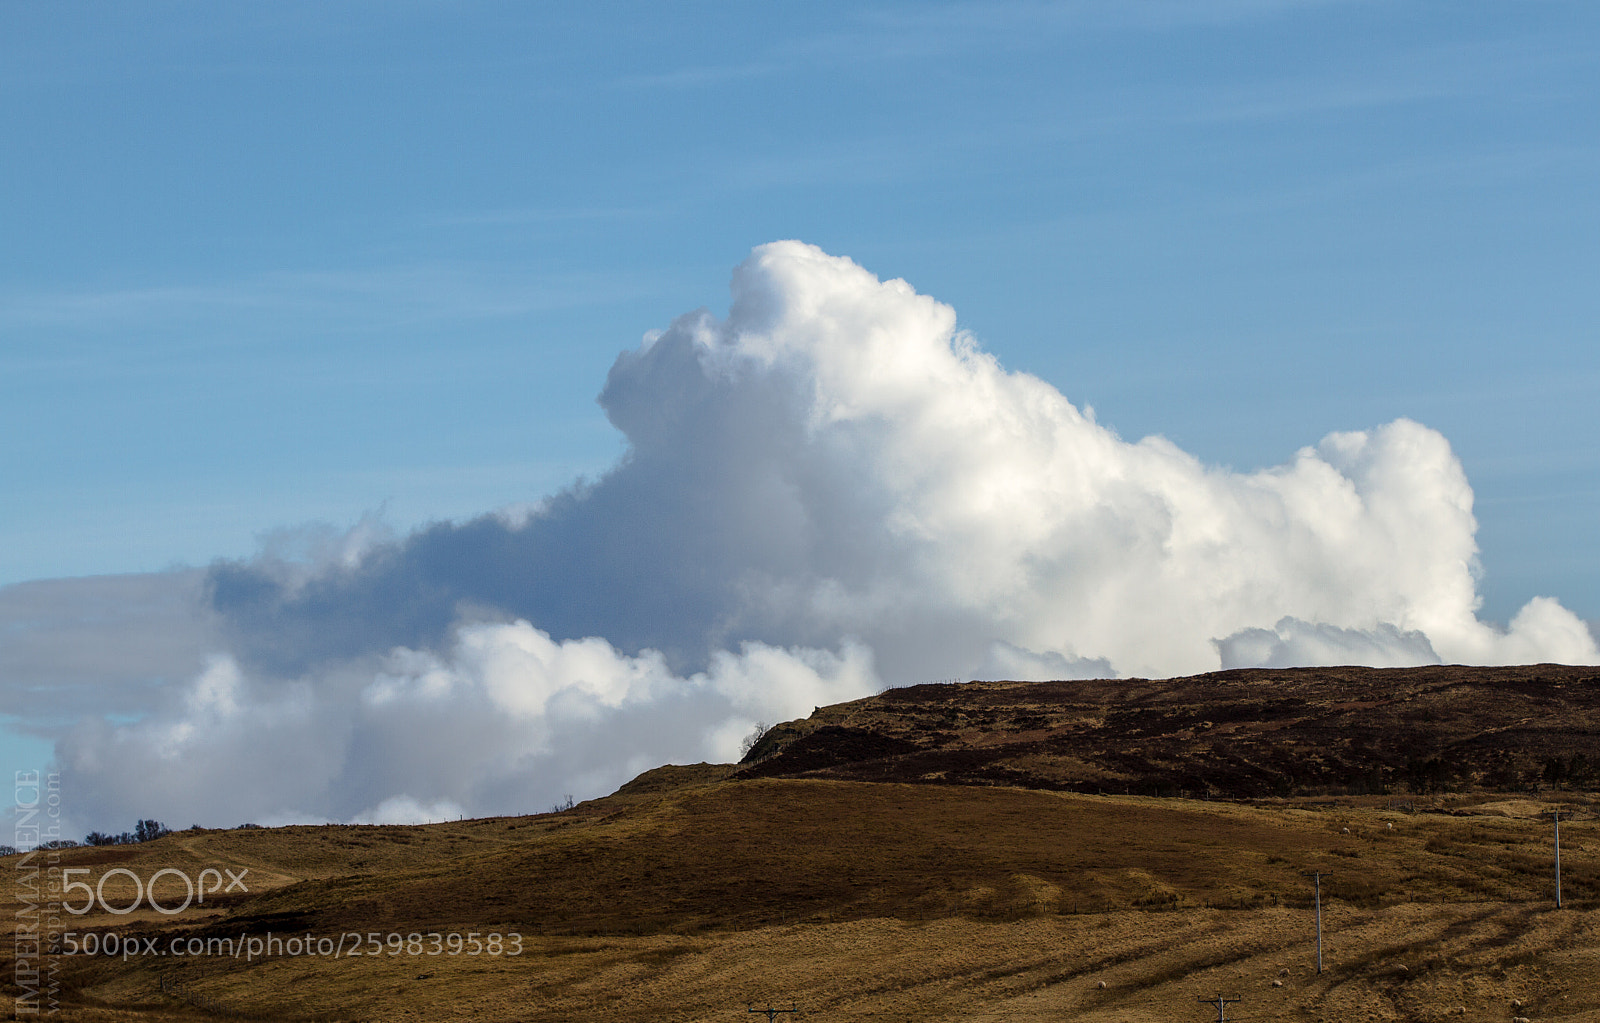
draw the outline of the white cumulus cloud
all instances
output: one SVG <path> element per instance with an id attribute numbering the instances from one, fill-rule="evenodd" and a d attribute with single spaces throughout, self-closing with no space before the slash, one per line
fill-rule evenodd
<path id="1" fill-rule="evenodd" d="M 398 648 L 367 664 L 344 664 L 297 682 L 248 678 L 232 657 L 218 656 L 163 711 L 121 726 L 88 720 L 60 743 L 59 754 L 76 787 L 75 817 L 114 811 L 204 823 L 417 822 L 481 813 L 543 811 L 565 794 L 598 795 L 659 764 L 737 760 L 740 741 L 758 720 L 775 721 L 809 714 L 815 707 L 869 695 L 879 687 L 868 649 L 847 642 L 838 653 L 746 643 L 739 652 L 718 651 L 707 671 L 676 677 L 654 650 L 627 657 L 598 637 L 558 642 L 525 622 L 464 624 L 450 647 L 440 653 Z"/>
<path id="2" fill-rule="evenodd" d="M 1274 467 L 1245 473 L 1207 465 L 1159 436 L 1129 442 L 1039 378 L 1007 370 L 959 328 L 952 308 L 804 243 L 782 242 L 760 247 L 734 273 L 729 314 L 690 313 L 615 360 L 600 401 L 629 448 L 612 472 L 530 509 L 388 538 L 369 523 L 292 572 L 274 557 L 214 566 L 205 582 L 206 610 L 219 655 L 177 693 L 169 685 L 136 722 L 85 719 L 60 745 L 65 769 L 95 813 L 118 807 L 214 822 L 251 817 L 371 819 L 544 809 L 567 793 L 587 798 L 665 760 L 730 759 L 753 722 L 780 720 L 893 683 L 984 674 L 1032 678 L 1115 674 L 1157 677 L 1256 664 L 1600 661 L 1590 630 L 1552 598 L 1535 597 L 1504 628 L 1478 620 L 1473 492 L 1445 437 L 1409 419 L 1326 436 Z"/>

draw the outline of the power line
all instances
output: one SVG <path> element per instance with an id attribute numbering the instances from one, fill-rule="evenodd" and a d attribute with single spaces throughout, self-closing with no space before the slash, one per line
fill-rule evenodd
<path id="1" fill-rule="evenodd" d="M 746 1012 L 757 1014 L 763 1014 L 767 1016 L 769 1023 L 773 1023 L 778 1015 L 786 1013 L 793 1013 L 798 1014 L 799 1010 L 795 1007 L 795 1003 L 791 1001 L 791 1008 L 786 1009 L 776 1008 L 769 1006 L 763 1009 L 748 1007 Z"/>

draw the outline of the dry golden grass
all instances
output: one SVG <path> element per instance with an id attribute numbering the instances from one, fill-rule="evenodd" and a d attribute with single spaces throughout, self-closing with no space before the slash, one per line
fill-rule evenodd
<path id="1" fill-rule="evenodd" d="M 1215 1012 L 1195 999 L 1221 993 L 1246 999 L 1229 1014 L 1243 1020 L 1600 1019 L 1600 827 L 1592 820 L 1563 824 L 1564 910 L 1553 908 L 1548 825 L 1532 818 L 1549 803 L 1458 796 L 1429 812 L 1403 813 L 1376 799 L 1262 805 L 1055 794 L 1028 790 L 795 780 L 720 782 L 721 768 L 654 778 L 564 814 L 402 828 L 327 828 L 186 832 L 140 846 L 64 851 L 59 866 L 128 867 L 144 878 L 163 868 L 248 867 L 251 895 L 166 917 L 150 912 L 72 918 L 69 927 L 155 938 L 288 934 L 518 932 L 520 956 L 383 955 L 356 958 L 58 957 L 67 1019 L 193 1020 L 226 1013 L 280 1020 L 491 1019 L 749 1020 L 745 1005 L 796 1004 L 817 1021 L 1059 1017 L 1093 1020 L 1209 1020 Z M 1323 870 L 1328 972 L 1315 976 L 1308 870 Z"/>

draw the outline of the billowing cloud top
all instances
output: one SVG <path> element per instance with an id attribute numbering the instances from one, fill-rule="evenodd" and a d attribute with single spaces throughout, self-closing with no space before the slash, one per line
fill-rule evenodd
<path id="1" fill-rule="evenodd" d="M 1502 630 L 1477 620 L 1473 494 L 1444 437 L 1410 420 L 1327 437 L 1279 467 L 1246 475 L 1206 466 L 1160 437 L 1127 443 L 1038 378 L 1004 369 L 957 327 L 952 308 L 806 244 L 762 245 L 735 272 L 729 317 L 692 312 L 615 361 L 600 400 L 611 422 L 627 436 L 628 455 L 602 480 L 561 493 L 527 516 L 494 515 L 350 548 L 314 567 L 265 558 L 213 567 L 205 590 L 221 643 L 201 674 L 136 724 L 83 723 L 58 749 L 77 792 L 92 793 L 90 811 L 122 805 L 180 820 L 404 818 L 541 809 L 565 792 L 593 795 L 660 761 L 730 757 L 754 720 L 788 717 L 892 683 L 951 677 L 1159 676 L 1257 664 L 1597 661 L 1595 641 L 1581 621 L 1550 598 L 1535 598 Z"/>

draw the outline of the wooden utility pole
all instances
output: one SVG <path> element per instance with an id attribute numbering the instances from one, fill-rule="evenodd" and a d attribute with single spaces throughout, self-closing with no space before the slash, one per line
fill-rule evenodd
<path id="1" fill-rule="evenodd" d="M 786 1009 L 774 1008 L 769 1005 L 767 1008 L 761 1009 L 751 1007 L 747 1008 L 748 1013 L 763 1014 L 767 1016 L 769 1023 L 773 1023 L 778 1015 L 786 1013 L 799 1013 L 794 1002 L 791 1002 L 791 1008 Z"/>
<path id="2" fill-rule="evenodd" d="M 1302 872 L 1302 876 L 1310 876 L 1314 878 L 1315 886 L 1316 940 L 1316 956 L 1317 972 L 1319 976 L 1323 971 L 1323 950 L 1322 919 L 1320 901 L 1320 880 L 1322 876 L 1327 876 L 1327 872 L 1313 871 L 1309 872 Z"/>

